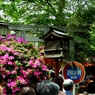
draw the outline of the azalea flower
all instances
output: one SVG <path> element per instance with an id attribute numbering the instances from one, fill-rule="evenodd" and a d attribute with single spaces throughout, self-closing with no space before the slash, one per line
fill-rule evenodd
<path id="1" fill-rule="evenodd" d="M 42 70 L 44 71 L 48 71 L 48 67 L 47 69 L 46 65 L 42 65 Z"/>
<path id="2" fill-rule="evenodd" d="M 8 48 L 6 46 L 0 45 L 0 49 L 3 50 L 7 50 Z"/>
<path id="3" fill-rule="evenodd" d="M 23 76 L 19 76 L 18 79 L 18 80 L 20 83 L 21 84 L 27 84 L 27 83 Z"/>
<path id="4" fill-rule="evenodd" d="M 13 36 L 9 34 L 5 36 L 7 37 L 2 39 L 2 36 L 0 36 L 0 74 L 1 72 L 4 78 L 5 78 L 6 82 L 4 89 L 4 95 L 18 95 L 18 93 L 20 93 L 21 88 L 24 86 L 31 86 L 35 87 L 38 82 L 44 79 L 47 79 L 48 74 L 49 74 L 47 66 L 44 64 L 44 60 L 43 59 L 40 55 L 40 51 L 43 47 L 43 45 L 40 49 L 38 48 L 37 48 L 31 44 L 32 43 L 26 41 L 22 38 L 18 38 L 15 36 Z"/>
<path id="5" fill-rule="evenodd" d="M 17 83 L 15 82 L 17 81 L 13 81 L 7 84 L 7 86 L 11 88 L 15 87 Z"/>
<path id="6" fill-rule="evenodd" d="M 12 72 L 11 70 L 11 74 L 16 74 L 17 73 L 14 69 Z"/>
<path id="7" fill-rule="evenodd" d="M 9 60 L 13 60 L 14 58 L 14 56 L 9 56 Z"/>
<path id="8" fill-rule="evenodd" d="M 27 72 L 30 74 L 32 74 L 32 69 L 27 69 Z"/>
<path id="9" fill-rule="evenodd" d="M 16 87 L 14 88 L 13 88 L 12 92 L 15 93 L 18 91 L 20 91 L 20 88 Z M 13 94 L 11 95 L 16 95 L 14 94 Z"/>
<path id="10" fill-rule="evenodd" d="M 28 72 L 24 70 L 19 71 L 22 73 L 24 77 L 28 77 Z"/>

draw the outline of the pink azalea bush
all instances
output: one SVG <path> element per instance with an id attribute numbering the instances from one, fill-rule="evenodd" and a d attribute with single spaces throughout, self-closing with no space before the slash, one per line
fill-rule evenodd
<path id="1" fill-rule="evenodd" d="M 9 34 L 5 37 L 7 38 L 2 38 L 2 36 L 0 36 L 0 73 L 2 73 L 4 78 L 5 78 L 6 83 L 5 86 L 4 91 L 4 95 L 19 95 L 19 93 L 21 89 L 21 87 L 26 86 L 34 86 L 40 81 L 44 79 L 47 79 L 48 73 L 48 69 L 46 65 L 44 63 L 43 58 L 40 57 L 39 49 L 35 48 L 31 43 L 29 43 L 22 38 L 18 38 L 18 40 L 16 36 L 13 36 Z"/>

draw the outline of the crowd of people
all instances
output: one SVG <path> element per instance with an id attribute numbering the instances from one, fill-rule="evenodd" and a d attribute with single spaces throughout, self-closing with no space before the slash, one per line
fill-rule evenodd
<path id="1" fill-rule="evenodd" d="M 63 79 L 63 77 L 61 76 L 55 76 L 54 72 L 53 71 L 49 71 L 51 72 L 50 75 L 49 79 L 47 80 L 43 80 L 37 84 L 36 89 L 34 90 L 32 89 L 31 91 L 34 93 L 28 94 L 23 94 L 27 92 L 28 93 L 28 92 L 30 93 L 28 90 L 31 90 L 29 89 L 27 90 L 27 89 L 23 91 L 23 90 L 21 91 L 25 92 L 20 94 L 21 95 L 73 95 L 74 84 L 73 80 L 69 79 Z M 85 79 L 81 82 L 79 84 L 78 93 L 77 91 L 76 95 L 95 95 L 95 67 L 93 67 L 90 72 L 90 75 L 85 77 Z"/>
<path id="2" fill-rule="evenodd" d="M 40 81 L 36 86 L 35 88 L 31 87 L 22 87 L 22 89 L 19 95 L 73 95 L 73 92 L 74 84 L 73 80 L 69 79 L 63 79 L 63 77 L 61 76 L 55 76 L 54 72 L 53 71 L 49 71 L 51 72 L 50 75 L 49 79 Z M 95 95 L 95 69 L 94 67 L 91 71 L 89 76 L 86 76 L 86 77 L 83 81 L 79 83 L 79 86 L 78 91 L 76 95 Z M 3 86 L 4 80 L 2 74 L 0 74 L 0 95 L 3 95 Z"/>
<path id="3" fill-rule="evenodd" d="M 79 84 L 78 94 L 76 95 L 95 95 L 95 67 L 91 67 L 93 68 L 90 70 L 90 75 L 86 76 L 84 80 L 81 82 Z"/>
<path id="4" fill-rule="evenodd" d="M 35 88 L 31 87 L 22 87 L 21 91 L 20 91 L 19 95 L 72 95 L 73 86 L 74 84 L 72 80 L 71 79 L 63 80 L 63 77 L 61 76 L 56 76 L 53 74 L 54 72 L 50 74 L 50 78 L 46 80 L 43 80 L 38 83 Z M 3 89 L 4 79 L 1 73 L 0 75 L 0 95 L 5 95 L 3 93 Z"/>

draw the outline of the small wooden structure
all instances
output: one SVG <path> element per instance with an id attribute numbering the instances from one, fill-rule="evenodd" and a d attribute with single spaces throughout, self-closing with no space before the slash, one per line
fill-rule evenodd
<path id="1" fill-rule="evenodd" d="M 69 54 L 70 50 L 69 51 L 70 40 L 73 38 L 69 36 L 64 33 L 64 31 L 61 31 L 57 29 L 50 27 L 50 30 L 44 35 L 42 35 L 44 36 L 40 38 L 43 39 L 45 43 L 44 56 L 45 58 L 49 58 L 57 60 L 55 62 L 55 71 L 56 75 L 59 75 L 59 60 L 65 58 L 63 59 L 68 59 L 69 58 Z"/>
<path id="2" fill-rule="evenodd" d="M 64 58 L 68 58 L 69 56 L 69 41 L 73 38 L 69 36 L 68 36 L 64 33 L 62 33 L 64 32 L 56 29 L 50 28 L 49 32 L 48 32 L 41 38 L 45 41 L 45 45 L 44 56 L 47 58 L 62 58 L 60 57 Z"/>

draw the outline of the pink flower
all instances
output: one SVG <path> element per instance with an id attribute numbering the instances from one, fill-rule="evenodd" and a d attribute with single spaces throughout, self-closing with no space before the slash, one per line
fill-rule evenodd
<path id="1" fill-rule="evenodd" d="M 22 66 L 18 67 L 22 70 L 25 68 Z"/>
<path id="2" fill-rule="evenodd" d="M 39 77 L 39 72 L 34 72 L 33 74 L 37 77 Z"/>
<path id="3" fill-rule="evenodd" d="M 44 77 L 45 81 L 47 79 L 45 75 Z"/>
<path id="4" fill-rule="evenodd" d="M 27 69 L 27 72 L 30 74 L 32 74 L 32 69 Z"/>
<path id="5" fill-rule="evenodd" d="M 24 79 L 26 80 L 27 84 L 29 83 L 29 85 L 31 80 L 29 80 L 29 78 Z"/>
<path id="6" fill-rule="evenodd" d="M 7 39 L 2 39 L 1 43 L 2 42 L 3 43 L 7 41 Z"/>
<path id="7" fill-rule="evenodd" d="M 18 70 L 20 68 L 17 66 L 15 66 L 15 70 Z"/>
<path id="8" fill-rule="evenodd" d="M 6 46 L 2 46 L 1 44 L 0 49 L 3 50 L 7 50 L 7 47 Z"/>
<path id="9" fill-rule="evenodd" d="M 7 90 L 4 88 L 3 91 L 4 95 L 8 95 L 6 94 L 5 94 Z"/>
<path id="10" fill-rule="evenodd" d="M 3 65 L 7 63 L 7 61 L 2 59 L 0 59 L 0 64 L 4 64 Z"/>
<path id="11" fill-rule="evenodd" d="M 0 40 L 2 40 L 2 36 L 0 36 Z"/>
<path id="12" fill-rule="evenodd" d="M 12 83 L 12 79 L 8 79 L 9 84 L 11 81 Z"/>
<path id="13" fill-rule="evenodd" d="M 3 56 L 4 57 L 2 58 L 7 60 L 9 58 L 9 54 L 7 53 Z"/>
<path id="14" fill-rule="evenodd" d="M 33 74 L 37 77 L 39 77 L 40 74 L 42 74 L 42 72 L 40 72 L 37 68 L 36 70 Z"/>
<path id="15" fill-rule="evenodd" d="M 23 70 L 19 71 L 25 76 L 23 77 L 27 77 L 28 75 L 27 71 Z"/>
<path id="16" fill-rule="evenodd" d="M 11 61 L 8 61 L 9 66 L 10 65 L 14 65 L 15 64 Z"/>
<path id="17" fill-rule="evenodd" d="M 17 42 L 18 40 L 18 43 L 24 42 L 24 40 L 21 36 L 20 38 L 18 38 Z"/>
<path id="18" fill-rule="evenodd" d="M 24 40 L 23 43 L 25 44 L 29 44 L 27 43 L 29 42 Z"/>
<path id="19" fill-rule="evenodd" d="M 16 81 L 13 81 L 9 83 L 8 82 L 7 86 L 13 88 L 14 86 L 15 88 L 17 84 Z"/>
<path id="20" fill-rule="evenodd" d="M 0 71 L 5 71 L 5 68 L 2 67 L 1 69 L 0 67 Z"/>
<path id="21" fill-rule="evenodd" d="M 18 81 L 22 84 L 27 84 L 27 83 L 24 78 L 23 76 L 18 76 Z"/>
<path id="22" fill-rule="evenodd" d="M 6 76 L 10 74 L 11 72 L 7 70 L 6 71 Z"/>
<path id="23" fill-rule="evenodd" d="M 12 53 L 15 55 L 16 55 L 20 54 L 17 52 Z"/>
<path id="24" fill-rule="evenodd" d="M 10 34 L 5 35 L 7 36 L 7 39 L 12 39 L 14 37 Z"/>
<path id="25" fill-rule="evenodd" d="M 11 44 L 10 40 L 9 42 L 8 40 L 7 44 Z"/>
<path id="26" fill-rule="evenodd" d="M 48 67 L 47 69 L 46 65 L 42 65 L 42 70 L 44 71 L 48 71 Z"/>
<path id="27" fill-rule="evenodd" d="M 36 59 L 34 64 L 37 64 L 37 66 L 41 65 L 40 61 L 38 60 L 40 59 Z"/>
<path id="28" fill-rule="evenodd" d="M 14 53 L 14 52 L 13 48 L 7 48 L 7 52 L 8 51 L 12 53 Z"/>
<path id="29" fill-rule="evenodd" d="M 16 87 L 14 88 L 13 88 L 12 92 L 14 93 L 18 91 L 20 91 L 20 88 Z M 13 95 L 13 94 L 12 93 L 12 95 Z M 14 94 L 14 95 L 15 95 L 16 94 Z"/>
<path id="30" fill-rule="evenodd" d="M 14 69 L 12 72 L 11 70 L 11 74 L 16 74 L 17 73 Z"/>
<path id="31" fill-rule="evenodd" d="M 37 68 L 37 66 L 41 65 L 41 64 L 37 58 L 33 64 L 33 60 L 30 60 L 29 63 L 29 65 L 30 63 L 33 68 Z"/>
<path id="32" fill-rule="evenodd" d="M 13 60 L 14 58 L 14 56 L 9 56 L 9 60 Z"/>
<path id="33" fill-rule="evenodd" d="M 32 66 L 33 68 L 37 68 L 37 64 L 35 63 L 33 63 Z"/>
<path id="34" fill-rule="evenodd" d="M 31 60 L 27 63 L 31 66 L 32 65 L 34 61 L 32 60 Z"/>

